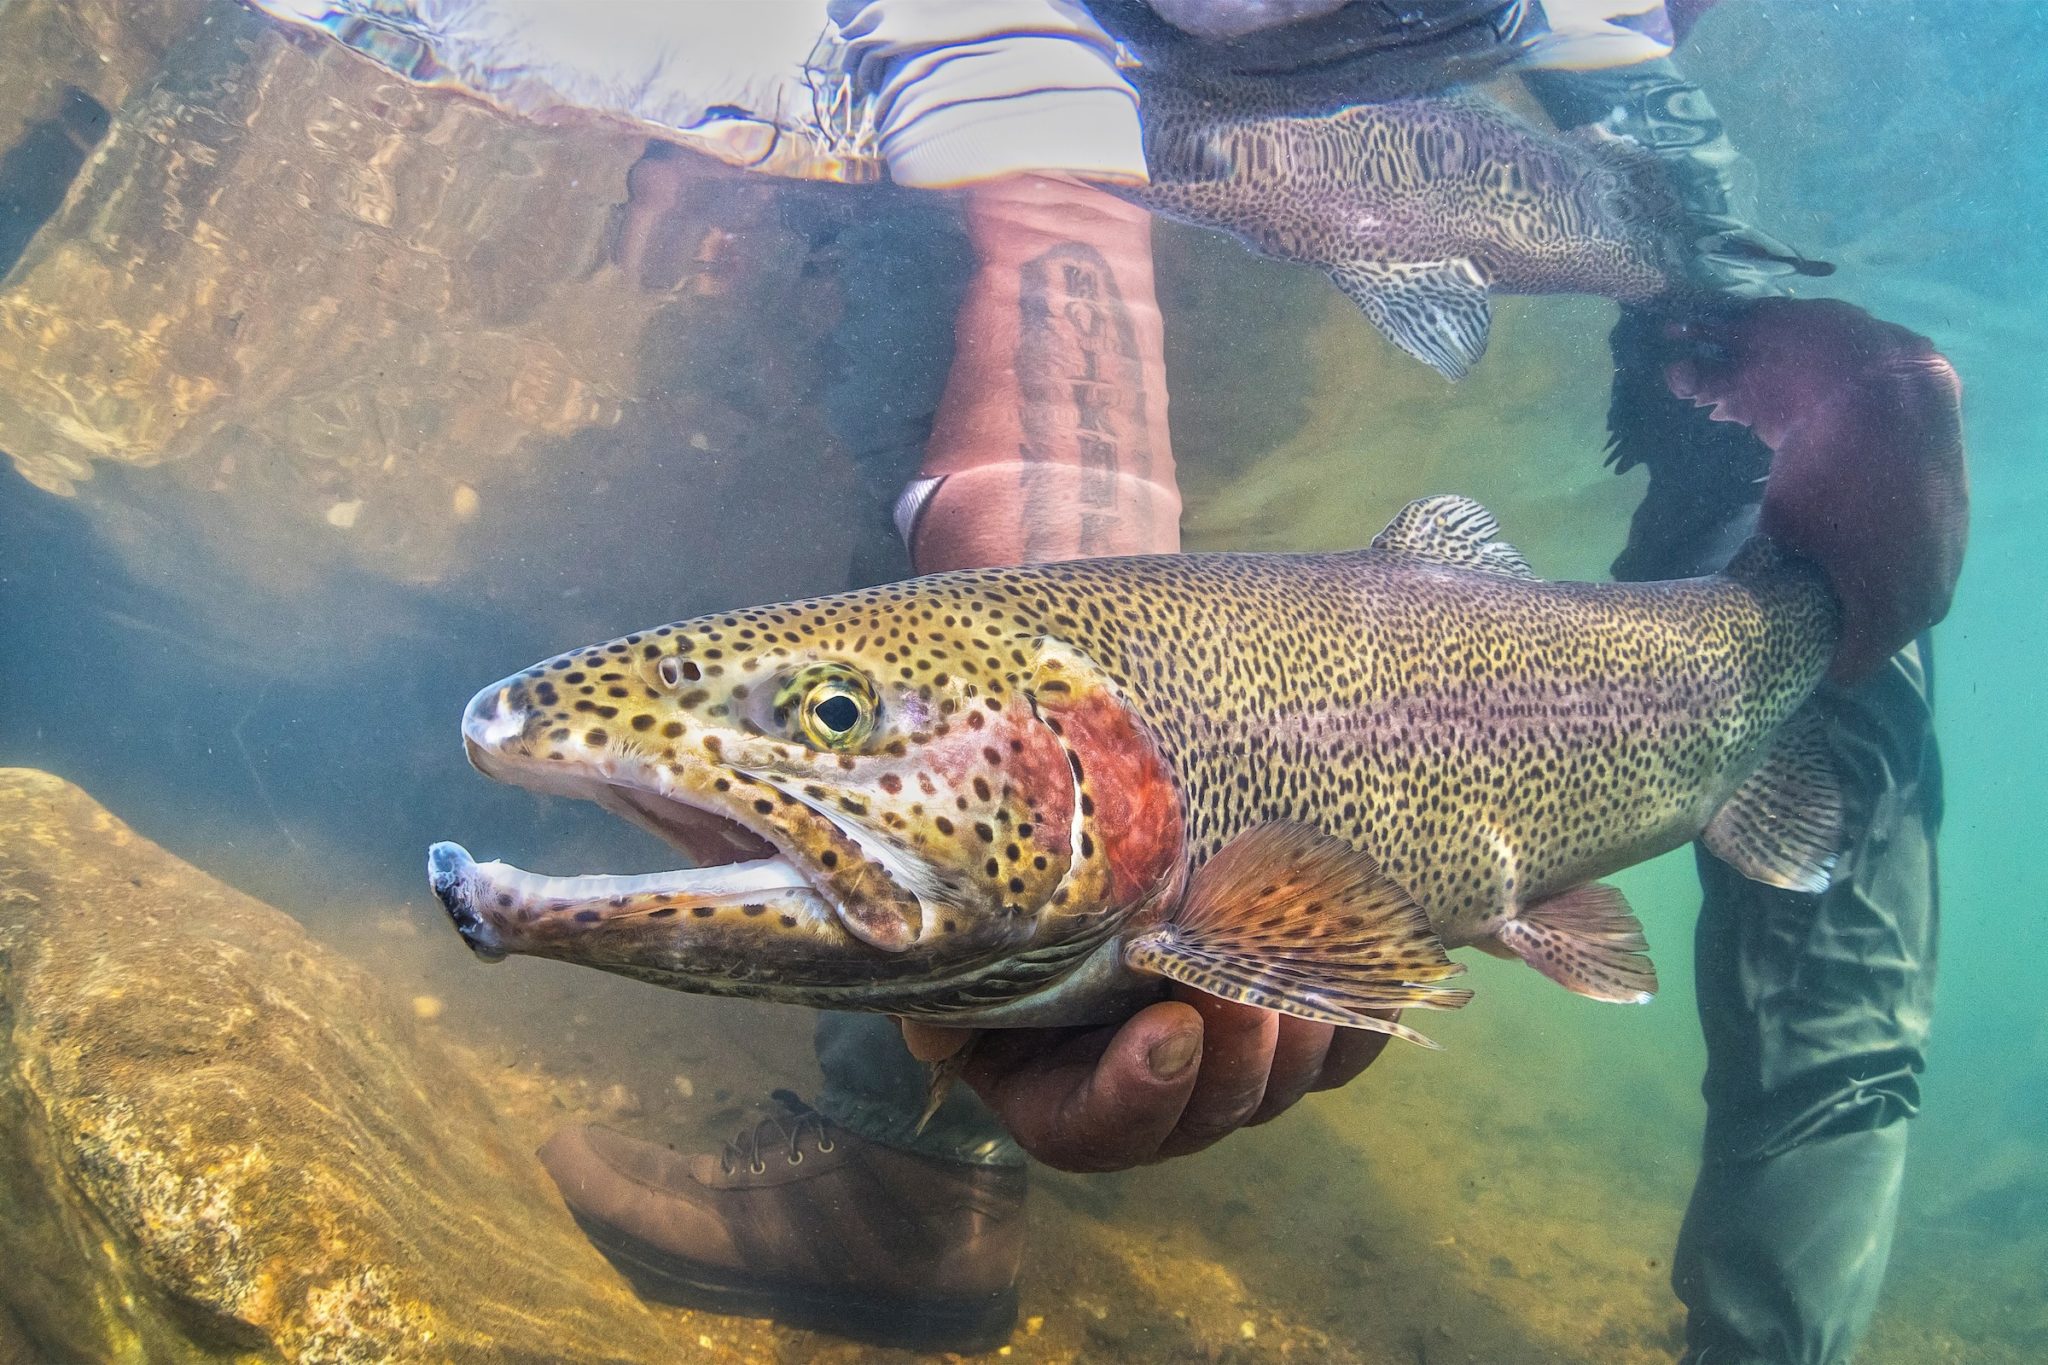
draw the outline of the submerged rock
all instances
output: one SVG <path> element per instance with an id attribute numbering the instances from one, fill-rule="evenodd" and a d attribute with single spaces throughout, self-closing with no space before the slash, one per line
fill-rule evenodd
<path id="1" fill-rule="evenodd" d="M 817 356 L 841 309 L 828 232 L 795 227 L 781 182 L 663 147 L 624 125 L 563 112 L 545 126 L 394 75 L 335 43 L 304 37 L 233 0 L 19 0 L 0 12 L 0 466 L 73 505 L 113 558 L 269 673 L 314 675 L 394 639 L 427 634 L 421 599 L 430 594 L 539 622 L 552 639 L 641 609 L 595 581 L 603 566 L 648 558 L 651 544 L 722 548 L 709 569 L 699 548 L 690 575 L 706 605 L 756 597 L 762 580 L 802 590 L 841 580 L 861 516 L 885 532 L 888 489 L 867 506 L 824 418 Z M 804 197 L 833 223 L 861 210 L 834 184 Z M 794 518 L 803 536 L 733 534 L 756 515 L 764 531 Z M 653 600 L 692 591 L 666 574 L 646 576 Z"/>
<path id="2" fill-rule="evenodd" d="M 531 1155 L 505 1133 L 484 1094 L 365 973 L 308 937 L 292 919 L 208 877 L 131 831 L 77 788 L 40 771 L 0 769 L 0 1265 L 0 1361 L 13 1359 L 612 1360 L 672 1358 L 676 1331 L 642 1306 L 578 1232 Z"/>

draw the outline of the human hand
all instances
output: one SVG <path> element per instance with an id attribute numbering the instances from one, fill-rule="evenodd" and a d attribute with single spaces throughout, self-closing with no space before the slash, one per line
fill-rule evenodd
<path id="1" fill-rule="evenodd" d="M 1124 1169 L 1202 1150 L 1240 1127 L 1270 1121 L 1310 1092 L 1344 1086 L 1378 1057 L 1389 1035 L 1319 1024 L 1178 987 L 1174 999 L 1151 1005 L 1115 1028 L 987 1030 L 964 1066 L 961 1078 L 979 1094 L 1026 1152 L 1056 1169 L 1098 1172 Z M 954 1055 L 976 1033 L 903 1021 L 905 1041 L 920 1060 L 933 1063 Z"/>
<path id="2" fill-rule="evenodd" d="M 1967 544 L 1968 485 L 1960 409 L 1961 386 L 1950 364 L 1927 339 L 1837 299 L 1773 298 L 1733 303 L 1724 315 L 1674 323 L 1669 332 L 1682 351 L 1665 372 L 1673 395 L 1710 409 L 1713 419 L 1747 425 L 1773 453 L 1759 521 L 1761 530 L 1825 570 L 1842 608 L 1842 630 L 1830 677 L 1844 683 L 1863 677 L 1947 613 Z"/>

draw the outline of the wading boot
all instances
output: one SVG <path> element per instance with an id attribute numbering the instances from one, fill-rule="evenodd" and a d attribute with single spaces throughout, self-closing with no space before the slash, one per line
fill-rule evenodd
<path id="1" fill-rule="evenodd" d="M 564 1129 L 541 1147 L 540 1156 L 581 1227 L 645 1298 L 728 1314 L 769 1317 L 786 1324 L 911 1349 L 970 1352 L 994 1349 L 1008 1339 L 1017 1311 L 1016 1285 L 1023 1240 L 1024 1170 L 951 1162 L 875 1144 L 838 1127 L 785 1091 L 776 1091 L 784 1112 L 760 1120 L 715 1152 L 684 1154 L 594 1125 Z"/>

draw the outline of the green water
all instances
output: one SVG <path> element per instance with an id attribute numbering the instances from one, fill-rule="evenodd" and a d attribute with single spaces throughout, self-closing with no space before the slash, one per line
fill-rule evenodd
<path id="1" fill-rule="evenodd" d="M 463 831 L 548 870 L 654 870 L 670 855 L 595 810 L 491 785 L 465 765 L 454 723 L 474 688 L 555 650 L 667 619 L 907 573 L 886 517 L 944 378 L 965 247 L 946 203 L 880 187 L 798 186 L 704 168 L 628 272 L 606 244 L 644 141 L 617 127 L 520 127 L 487 109 L 409 90 L 226 3 L 119 7 L 0 3 L 0 144 L 29 147 L 16 161 L 0 288 L 0 628 L 0 762 L 59 773 L 175 854 L 295 914 L 434 1016 L 433 1027 L 507 1074 L 506 1110 L 542 1132 L 555 1104 L 661 1141 L 716 1143 L 774 1085 L 816 1088 L 807 1021 L 795 1012 L 693 1000 L 547 963 L 476 964 L 447 929 L 418 872 L 428 842 Z M 1975 515 L 1965 578 L 1936 642 L 1946 802 L 1938 1011 L 1892 1268 L 1864 1361 L 2035 1361 L 2048 1345 L 2048 1028 L 2039 999 L 2048 881 L 2031 847 L 2047 753 L 2037 698 L 2048 663 L 2048 587 L 2032 532 L 2048 509 L 2037 365 L 2048 339 L 2047 4 L 1727 2 L 1681 54 L 1755 168 L 1761 223 L 1839 271 L 1808 285 L 1931 337 L 1963 376 Z M 1703 1052 L 1691 997 L 1692 855 L 1680 853 L 1617 878 L 1647 923 L 1665 988 L 1641 1010 L 1596 1008 L 1507 963 L 1477 959 L 1474 1007 L 1433 1027 L 1444 1055 L 1393 1055 L 1353 1087 L 1198 1158 L 1122 1176 L 1042 1180 L 1016 1358 L 1317 1358 L 1381 1360 L 1668 1360 L 1677 1340 L 1668 1258 L 1697 1158 Z M 1388 348 L 1319 277 L 1171 225 L 1155 244 L 1190 548 L 1359 545 L 1407 498 L 1447 490 L 1479 497 L 1545 577 L 1601 577 L 1642 488 L 1601 468 L 1613 306 L 1591 299 L 1502 300 L 1487 360 L 1455 390 Z M 862 1358 L 823 1339 L 720 1335 L 703 1358 Z"/>

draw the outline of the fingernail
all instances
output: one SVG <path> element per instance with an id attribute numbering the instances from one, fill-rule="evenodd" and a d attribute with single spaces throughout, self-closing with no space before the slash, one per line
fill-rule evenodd
<path id="1" fill-rule="evenodd" d="M 1155 1077 L 1164 1080 L 1172 1079 L 1186 1070 L 1194 1061 L 1199 1051 L 1200 1039 L 1195 1033 L 1181 1032 L 1155 1043 L 1148 1052 L 1148 1065 Z"/>

